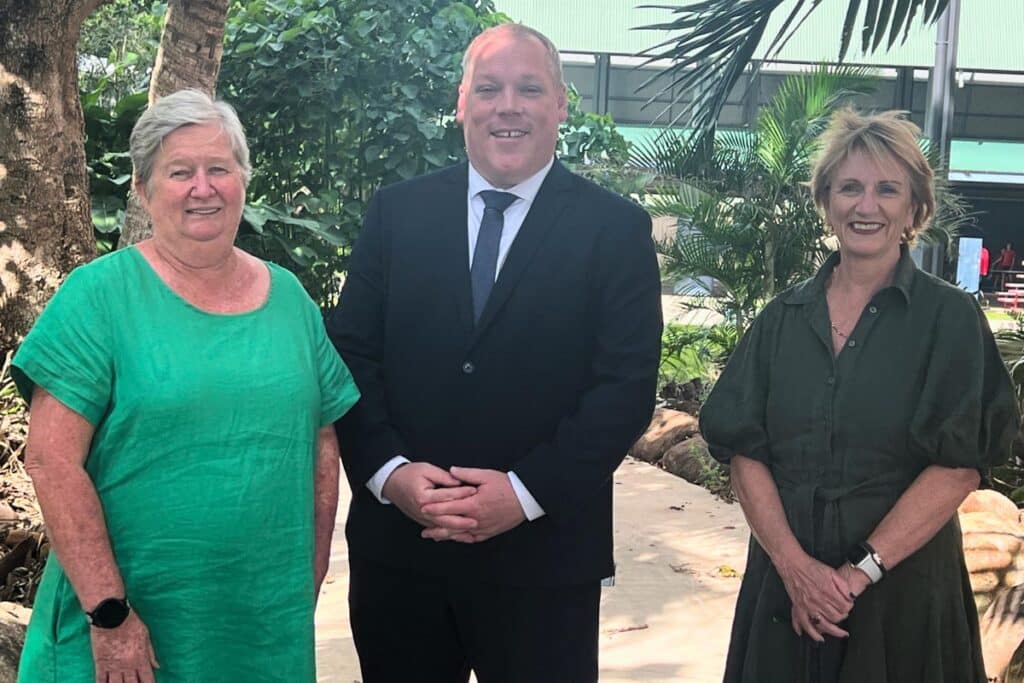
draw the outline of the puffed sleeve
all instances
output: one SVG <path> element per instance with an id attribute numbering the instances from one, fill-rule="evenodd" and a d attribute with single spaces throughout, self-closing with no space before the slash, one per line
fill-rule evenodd
<path id="1" fill-rule="evenodd" d="M 101 281 L 84 267 L 72 272 L 51 299 L 20 346 L 12 362 L 12 374 L 19 391 L 26 401 L 30 401 L 35 386 L 40 386 L 62 403 L 96 427 L 107 411 L 113 386 L 113 353 L 108 314 Z"/>
<path id="2" fill-rule="evenodd" d="M 727 464 L 735 454 L 768 463 L 771 456 L 765 422 L 765 413 L 768 384 L 767 341 L 766 327 L 776 311 L 770 304 L 758 315 L 733 352 L 701 410 L 700 417 L 701 434 L 707 443 L 712 457 Z"/>
<path id="3" fill-rule="evenodd" d="M 312 326 L 318 367 L 321 404 L 319 426 L 323 427 L 334 422 L 347 413 L 360 397 L 360 393 L 348 368 L 329 339 L 318 308 L 310 301 L 315 312 L 316 324 Z"/>
<path id="4" fill-rule="evenodd" d="M 1011 443 L 1019 428 L 1020 420 L 1012 384 L 984 315 L 977 303 L 966 296 L 958 296 L 946 302 L 936 319 L 923 389 L 911 419 L 909 439 L 911 451 L 923 460 L 940 466 L 983 469 L 1002 462 L 1009 455 Z"/>

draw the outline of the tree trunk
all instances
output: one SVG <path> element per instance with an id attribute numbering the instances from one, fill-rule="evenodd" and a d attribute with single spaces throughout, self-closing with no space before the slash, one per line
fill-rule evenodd
<path id="1" fill-rule="evenodd" d="M 187 88 L 198 89 L 213 95 L 215 91 L 223 49 L 223 39 L 229 0 L 170 0 L 149 91 L 150 106 L 162 96 Z M 129 198 L 125 221 L 118 246 L 122 247 L 136 243 L 149 237 L 151 233 L 150 219 L 132 191 Z"/>
<path id="2" fill-rule="evenodd" d="M 84 122 L 79 97 L 77 65 L 77 43 L 83 21 L 105 0 L 0 0 L 0 357 L 18 345 L 62 280 L 74 267 L 95 257 L 96 245 L 92 226 L 84 144 Z"/>

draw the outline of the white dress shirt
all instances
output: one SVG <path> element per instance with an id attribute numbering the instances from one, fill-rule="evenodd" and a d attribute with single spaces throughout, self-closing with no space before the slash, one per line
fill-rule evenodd
<path id="1" fill-rule="evenodd" d="M 498 190 L 516 195 L 517 199 L 505 209 L 495 276 L 496 281 L 510 248 L 522 225 L 542 184 L 554 161 L 553 156 L 546 166 L 522 182 L 510 188 L 495 188 L 469 163 L 467 198 L 468 207 L 467 233 L 470 263 L 466 266 L 471 267 L 485 206 L 480 192 L 486 190 Z M 510 483 L 527 519 L 532 521 L 542 516 L 546 513 L 515 473 L 510 471 L 508 475 Z M 391 459 L 375 473 L 366 486 L 381 503 L 390 504 L 389 500 L 383 496 L 382 489 L 389 476 L 401 465 L 411 461 L 399 454 Z"/>

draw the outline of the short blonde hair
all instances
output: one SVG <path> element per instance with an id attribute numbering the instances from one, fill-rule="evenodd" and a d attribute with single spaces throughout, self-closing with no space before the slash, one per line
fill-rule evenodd
<path id="1" fill-rule="evenodd" d="M 880 165 L 892 160 L 899 163 L 907 173 L 914 207 L 912 225 L 904 227 L 902 240 L 909 244 L 928 226 L 935 213 L 934 174 L 918 143 L 921 131 L 915 124 L 905 118 L 906 112 L 892 111 L 863 115 L 850 108 L 844 108 L 834 113 L 828 128 L 819 139 L 820 148 L 811 173 L 810 185 L 815 205 L 823 213 L 827 210 L 833 174 L 852 152 L 862 151 Z"/>
<path id="2" fill-rule="evenodd" d="M 566 89 L 561 63 L 560 53 L 552 41 L 539 31 L 523 24 L 509 22 L 490 27 L 479 34 L 472 40 L 463 55 L 462 62 L 462 84 L 466 83 L 475 57 L 481 46 L 497 35 L 507 33 L 520 40 L 533 39 L 540 43 L 544 49 L 549 72 L 556 86 Z"/>

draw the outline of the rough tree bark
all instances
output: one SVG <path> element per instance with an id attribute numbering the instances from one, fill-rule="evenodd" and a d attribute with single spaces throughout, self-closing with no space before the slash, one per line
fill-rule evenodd
<path id="1" fill-rule="evenodd" d="M 84 123 L 79 98 L 76 50 L 82 23 L 104 0 L 0 0 L 0 358 L 20 341 L 69 270 L 95 256 L 96 248 L 90 214 L 89 192 L 83 137 Z"/>
<path id="2" fill-rule="evenodd" d="M 194 88 L 214 95 L 223 51 L 223 39 L 229 0 L 170 0 L 149 91 L 150 105 L 163 96 L 185 88 Z M 131 192 L 118 246 L 122 247 L 136 243 L 151 236 L 150 218 Z"/>

